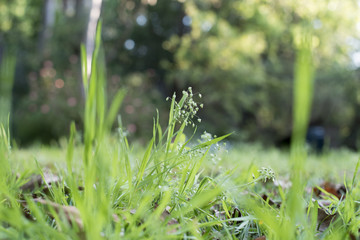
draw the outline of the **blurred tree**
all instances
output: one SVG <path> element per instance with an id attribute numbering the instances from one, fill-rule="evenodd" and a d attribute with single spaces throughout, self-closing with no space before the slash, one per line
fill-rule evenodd
<path id="1" fill-rule="evenodd" d="M 1 121 L 7 120 L 8 115 L 13 107 L 11 107 L 19 103 L 17 99 L 25 93 L 27 88 L 26 81 L 24 77 L 24 70 L 23 65 L 25 61 L 30 65 L 34 64 L 35 60 L 34 55 L 24 54 L 33 50 L 31 49 L 37 49 L 37 39 L 41 23 L 41 11 L 42 1 L 38 0 L 31 1 L 15 0 L 4 0 L 0 2 L 0 63 L 1 67 L 0 71 L 0 96 L 2 104 L 1 109 Z M 13 92 L 13 83 L 15 89 Z M 10 116 L 14 116 L 13 112 Z"/>
<path id="2" fill-rule="evenodd" d="M 79 57 L 80 42 L 84 39 L 85 26 L 87 22 L 87 1 L 77 0 L 69 0 L 59 1 L 55 0 L 39 1 L 17 1 L 8 1 L 4 9 L 8 11 L 0 21 L 5 20 L 11 22 L 11 28 L 5 32 L 3 28 L 0 35 L 2 39 L 1 44 L 4 48 L 16 49 L 18 62 L 15 77 L 13 112 L 14 132 L 15 139 L 22 143 L 29 143 L 39 140 L 47 143 L 68 133 L 68 129 L 71 119 L 80 124 L 81 112 L 81 87 Z M 20 7 L 24 12 L 20 15 L 14 10 Z"/>
<path id="3" fill-rule="evenodd" d="M 35 39 L 38 35 L 40 29 L 42 1 L 38 0 L 31 1 L 17 0 L 4 0 L 0 2 L 0 47 L 9 49 L 10 48 L 31 48 L 36 46 L 36 41 L 30 41 Z"/>
<path id="4" fill-rule="evenodd" d="M 183 25 L 182 20 L 184 15 L 183 4 L 177 1 L 135 0 L 126 0 L 122 1 L 112 0 L 104 0 L 102 12 L 103 26 L 103 39 L 108 71 L 108 75 L 110 79 L 110 92 L 115 92 L 116 88 L 124 86 L 128 87 L 128 93 L 122 111 L 123 121 L 129 125 L 129 131 L 136 137 L 144 136 L 149 137 L 152 133 L 152 117 L 156 114 L 155 109 L 158 108 L 161 112 L 165 113 L 168 109 L 163 107 L 165 104 L 165 98 L 171 94 L 174 89 L 168 89 L 164 80 L 166 74 L 165 69 L 160 65 L 164 61 L 173 62 L 173 54 L 162 47 L 164 42 L 174 35 L 182 35 L 191 29 Z M 166 113 L 161 115 L 166 117 Z"/>
<path id="5" fill-rule="evenodd" d="M 277 141 L 287 136 L 291 131 L 292 86 L 294 55 L 294 44 L 298 42 L 300 28 L 305 25 L 312 29 L 315 63 L 318 70 L 312 119 L 320 118 L 322 123 L 329 127 L 340 127 L 348 124 L 354 116 L 351 112 L 354 102 L 348 100 L 346 86 L 353 85 L 356 80 L 350 70 L 351 61 L 350 54 L 354 50 L 348 40 L 358 38 L 355 24 L 359 19 L 358 5 L 356 1 L 329 0 L 320 2 L 311 0 L 305 1 L 292 1 L 280 0 L 276 1 L 258 0 L 246 1 L 190 0 L 185 2 L 186 21 L 191 27 L 191 31 L 182 37 L 174 36 L 162 45 L 175 55 L 175 60 L 162 65 L 168 70 L 167 83 L 180 89 L 190 85 L 205 95 L 205 103 L 207 111 L 203 116 L 218 134 L 238 129 L 239 137 L 251 140 L 260 139 L 270 142 Z"/>
<path id="6" fill-rule="evenodd" d="M 127 86 L 129 94 L 125 100 L 122 112 L 128 130 L 138 136 L 151 133 L 152 117 L 157 107 L 163 112 L 164 98 L 189 86 L 205 95 L 205 110 L 200 113 L 204 128 L 217 134 L 236 130 L 238 138 L 268 142 L 275 142 L 288 136 L 291 132 L 292 84 L 293 78 L 294 46 L 298 40 L 300 28 L 305 25 L 312 29 L 315 61 L 317 70 L 311 124 L 324 126 L 334 144 L 341 144 L 344 140 L 350 147 L 359 137 L 354 132 L 358 117 L 358 93 L 359 79 L 351 65 L 351 55 L 360 45 L 356 26 L 359 18 L 357 1 L 327 0 L 323 1 L 307 0 L 299 1 L 273 0 L 186 0 L 169 1 L 149 0 L 103 0 L 102 10 L 103 28 L 103 39 L 108 71 L 109 93 L 115 93 L 117 88 Z M 17 48 L 18 66 L 16 71 L 15 96 L 17 101 L 15 114 L 20 138 L 31 140 L 43 126 L 47 126 L 49 135 L 42 138 L 56 138 L 68 132 L 67 128 L 71 118 L 81 122 L 80 111 L 82 103 L 79 58 L 80 41 L 85 40 L 88 15 L 91 8 L 90 1 L 78 0 L 49 0 L 43 1 L 5 0 L 0 2 L 0 59 L 2 49 Z M 19 99 L 25 92 L 29 94 Z M 65 113 L 59 118 L 59 112 Z"/>

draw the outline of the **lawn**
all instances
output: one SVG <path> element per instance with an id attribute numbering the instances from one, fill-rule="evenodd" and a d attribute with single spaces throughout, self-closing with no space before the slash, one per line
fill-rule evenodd
<path id="1" fill-rule="evenodd" d="M 213 159 L 211 156 L 207 162 L 203 164 L 204 171 L 209 174 L 221 171 L 237 169 L 238 174 L 244 174 L 249 168 L 251 164 L 258 168 L 265 167 L 271 167 L 278 177 L 285 178 L 289 177 L 290 159 L 290 154 L 288 150 L 283 150 L 272 147 L 265 147 L 260 144 L 233 144 L 227 143 L 224 147 L 220 148 L 217 154 Z M 339 149 L 330 149 L 321 154 L 308 153 L 307 159 L 305 167 L 308 179 L 330 180 L 339 183 L 343 182 L 344 178 L 344 173 L 347 178 L 352 178 L 356 164 L 359 158 L 359 153 L 343 148 Z M 13 161 L 19 164 L 24 168 L 36 170 L 35 160 L 39 162 L 42 166 L 48 166 L 54 168 L 57 166 L 62 167 L 66 167 L 65 155 L 66 157 L 67 142 L 64 138 L 62 144 L 53 146 L 36 145 L 28 148 L 16 149 L 12 154 Z M 145 150 L 140 144 L 135 143 L 132 153 L 132 158 L 139 162 Z M 83 148 L 79 146 L 75 148 L 74 158 L 78 160 L 78 166 L 82 161 L 82 154 Z"/>
<path id="2" fill-rule="evenodd" d="M 71 147 L 69 141 L 62 140 L 60 145 L 51 147 L 38 145 L 27 149 L 12 149 L 9 156 L 12 174 L 5 174 L 7 184 L 6 188 L 2 188 L 2 215 L 1 239 L 37 239 L 41 238 L 72 239 L 115 239 L 122 235 L 128 239 L 254 239 L 267 235 L 269 239 L 281 239 L 278 235 L 271 236 L 270 229 L 262 222 L 265 217 L 253 210 L 254 206 L 245 204 L 241 201 L 255 201 L 259 208 L 267 207 L 278 214 L 285 214 L 281 205 L 284 201 L 281 193 L 290 195 L 290 152 L 273 148 L 265 148 L 258 144 L 215 144 L 206 155 L 206 147 L 194 154 L 187 148 L 188 153 L 179 154 L 178 150 L 174 150 L 175 154 L 168 158 L 171 164 L 162 163 L 161 169 L 157 173 L 155 159 L 164 153 L 156 154 L 155 145 L 152 154 L 139 144 L 132 144 L 133 148 L 126 150 L 127 156 L 113 150 L 121 147 L 120 134 L 108 137 L 106 146 L 112 153 L 101 156 L 102 162 L 97 163 L 101 168 L 92 169 L 97 177 L 93 181 L 91 200 L 86 200 L 85 185 L 90 188 L 83 177 L 86 172 L 83 163 L 84 146 L 79 142 L 73 142 L 72 173 L 69 173 L 67 161 Z M 326 214 L 318 219 L 314 236 L 329 237 L 343 219 L 339 217 L 332 222 L 322 223 L 329 215 L 333 220 L 333 214 L 326 211 L 339 211 L 345 200 L 323 193 L 315 195 L 316 185 L 324 188 L 331 193 L 344 184 L 344 175 L 347 183 L 351 182 L 359 154 L 344 149 L 328 150 L 321 155 L 309 154 L 305 166 L 305 183 L 304 194 L 299 194 L 299 199 L 302 195 L 307 207 L 311 205 L 311 199 L 325 205 L 319 206 L 319 215 Z M 353 237 L 347 228 L 340 237 Z M 307 232 L 297 226 L 299 237 Z M 93 225 L 103 224 L 94 233 Z M 132 184 L 128 184 L 128 174 L 131 174 Z M 126 165 L 126 157 L 130 162 L 130 170 Z M 199 145 L 194 140 L 192 149 Z M 95 208 L 86 206 L 88 201 Z M 103 158 L 113 156 L 112 161 Z M 333 189 L 323 184 L 333 185 Z M 144 161 L 148 162 L 144 170 Z M 305 206 L 302 212 L 306 213 Z"/>

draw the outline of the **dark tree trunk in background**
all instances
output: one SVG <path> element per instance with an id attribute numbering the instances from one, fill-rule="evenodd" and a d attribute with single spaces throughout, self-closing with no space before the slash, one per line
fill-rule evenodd
<path id="1" fill-rule="evenodd" d="M 47 54 L 47 44 L 52 35 L 52 31 L 55 21 L 55 17 L 57 6 L 57 1 L 55 0 L 45 0 L 44 8 L 43 13 L 43 23 L 42 30 L 40 33 L 39 43 L 38 47 L 40 55 L 42 56 L 46 56 Z"/>
<path id="2" fill-rule="evenodd" d="M 88 22 L 86 35 L 85 44 L 87 56 L 87 68 L 88 72 L 87 73 L 87 77 L 89 78 L 91 71 L 91 63 L 92 55 L 95 45 L 95 37 L 97 24 L 100 17 L 102 2 L 102 0 L 92 0 L 92 2 L 90 10 L 89 20 Z"/>
<path id="3" fill-rule="evenodd" d="M 82 0 L 75 0 L 75 17 L 78 19 L 82 19 L 80 18 L 84 16 L 84 1 Z"/>
<path id="4" fill-rule="evenodd" d="M 353 120 L 349 128 L 350 132 L 350 135 L 346 138 L 345 143 L 345 145 L 351 149 L 356 151 L 359 150 L 360 138 L 360 130 L 359 132 L 360 124 L 360 106 L 358 103 L 355 110 L 355 115 Z"/>

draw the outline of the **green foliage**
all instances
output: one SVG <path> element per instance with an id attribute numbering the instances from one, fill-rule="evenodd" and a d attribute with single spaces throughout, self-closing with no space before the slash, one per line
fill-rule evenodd
<path id="1" fill-rule="evenodd" d="M 39 26 L 41 21 L 40 19 L 41 13 L 42 1 L 37 0 L 33 1 L 13 0 L 5 0 L 0 3 L 0 37 L 2 44 L 6 45 L 1 47 L 11 48 L 31 47 L 32 42 L 27 40 L 36 38 L 40 30 Z"/>
<path id="2" fill-rule="evenodd" d="M 168 70 L 167 79 L 169 85 L 183 88 L 189 85 L 201 90 L 207 97 L 204 102 L 208 111 L 202 115 L 211 123 L 209 127 L 216 125 L 214 130 L 222 132 L 232 129 L 239 129 L 239 138 L 267 140 L 273 142 L 290 135 L 291 130 L 292 88 L 292 66 L 295 62 L 294 46 L 299 43 L 301 27 L 306 24 L 313 32 L 311 41 L 314 46 L 314 66 L 322 70 L 316 76 L 314 108 L 310 120 L 331 129 L 334 125 L 343 124 L 353 118 L 350 109 L 354 107 L 354 101 L 343 102 L 349 95 L 343 86 L 349 86 L 358 82 L 357 78 L 351 73 L 349 53 L 357 51 L 356 46 L 347 43 L 353 38 L 357 38 L 357 31 L 352 19 L 358 19 L 358 7 L 355 2 L 331 1 L 306 3 L 291 3 L 287 1 L 209 1 L 195 0 L 185 2 L 185 13 L 192 18 L 191 32 L 182 36 L 174 36 L 164 43 L 164 47 L 174 54 L 174 62 L 169 62 L 163 65 Z M 336 124 L 333 120 L 339 111 L 345 114 Z M 324 111 L 330 108 L 332 113 L 330 117 Z M 223 117 L 220 122 L 217 116 L 219 111 Z M 334 99 L 339 99 L 342 103 L 336 104 Z M 344 17 L 343 11 L 350 14 Z"/>
<path id="3" fill-rule="evenodd" d="M 176 1 L 126 1 L 104 0 L 102 9 L 104 49 L 108 74 L 106 79 L 110 102 L 115 97 L 120 86 L 126 86 L 128 93 L 124 99 L 124 107 L 121 111 L 129 137 L 147 139 L 152 135 L 152 121 L 148 121 L 154 113 L 155 105 L 161 112 L 168 111 L 162 99 L 174 92 L 178 93 L 192 85 L 194 92 L 201 91 L 206 97 L 204 103 L 206 110 L 199 113 L 206 129 L 219 134 L 235 131 L 232 138 L 260 141 L 271 144 L 291 135 L 293 68 L 295 57 L 294 47 L 299 40 L 299 34 L 304 24 L 313 30 L 314 65 L 319 69 L 314 86 L 314 103 L 309 122 L 325 126 L 332 145 L 340 145 L 344 139 L 356 142 L 358 133 L 354 130 L 358 117 L 358 91 L 359 79 L 351 65 L 350 55 L 356 50 L 358 35 L 355 24 L 359 17 L 357 4 L 353 1 L 330 0 L 321 2 L 293 3 L 286 1 L 208 1 L 204 0 Z M 39 1 L 26 2 L 19 0 L 0 2 L 0 29 L 1 49 L 16 49 L 16 54 L 20 56 L 18 79 L 15 87 L 16 99 L 14 106 L 14 136 L 22 143 L 31 142 L 33 138 L 48 142 L 52 139 L 57 139 L 67 133 L 69 123 L 75 118 L 77 128 L 81 131 L 81 105 L 84 98 L 80 81 L 80 44 L 85 32 L 87 15 L 84 1 L 75 0 L 53 5 L 54 16 L 44 14 L 45 2 Z M 49 136 L 35 136 L 45 125 Z M 135 45 L 129 50 L 124 45 L 127 40 L 132 40 Z M 55 87 L 55 83 L 59 78 L 65 85 L 61 88 Z M 160 123 L 165 126 L 167 119 L 161 115 Z M 51 24 L 46 19 L 53 16 Z"/>

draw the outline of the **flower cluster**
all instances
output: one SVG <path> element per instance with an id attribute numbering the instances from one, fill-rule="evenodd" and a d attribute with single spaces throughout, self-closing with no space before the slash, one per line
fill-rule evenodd
<path id="1" fill-rule="evenodd" d="M 265 183 L 268 180 L 272 180 L 274 183 L 275 179 L 275 172 L 270 168 L 262 167 L 258 172 L 260 173 L 260 177 Z"/>
<path id="2" fill-rule="evenodd" d="M 221 155 L 223 152 L 227 152 L 226 147 L 226 142 L 222 143 L 217 142 L 211 146 L 210 156 L 213 163 L 216 164 L 221 161 Z M 199 142 L 202 143 L 204 143 L 212 140 L 217 137 L 216 135 L 212 135 L 212 134 L 205 131 L 204 132 L 200 138 L 201 138 Z M 204 149 L 203 152 L 201 153 L 204 153 Z"/>
<path id="3" fill-rule="evenodd" d="M 180 123 L 185 122 L 186 126 L 190 125 L 195 128 L 195 124 L 192 120 L 196 115 L 199 109 L 203 108 L 203 104 L 200 104 L 194 101 L 193 96 L 194 98 L 194 95 L 190 86 L 187 91 L 182 91 L 183 96 L 179 102 L 173 102 L 175 103 L 175 107 L 174 118 L 176 121 Z M 197 120 L 200 124 L 201 120 L 202 119 L 198 118 L 197 119 Z M 198 97 L 200 98 L 203 96 L 200 94 L 198 94 Z M 174 94 L 172 99 L 176 98 L 176 95 Z M 169 96 L 166 100 L 170 100 Z"/>

